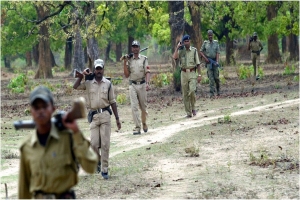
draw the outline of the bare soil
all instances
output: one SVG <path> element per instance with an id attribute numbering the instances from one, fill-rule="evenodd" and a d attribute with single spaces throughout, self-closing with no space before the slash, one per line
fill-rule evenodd
<path id="1" fill-rule="evenodd" d="M 78 198 L 89 198 L 93 199 L 102 198 L 119 199 L 123 198 L 156 199 L 181 199 L 212 198 L 223 199 L 227 198 L 260 199 L 276 198 L 281 199 L 299 199 L 299 82 L 293 79 L 299 74 L 298 70 L 293 74 L 283 76 L 284 66 L 280 64 L 263 66 L 264 77 L 260 80 L 253 83 L 249 80 L 239 80 L 236 73 L 236 67 L 225 67 L 222 74 L 227 81 L 221 86 L 222 92 L 221 96 L 213 99 L 208 98 L 208 85 L 198 85 L 197 92 L 197 116 L 186 120 L 183 106 L 181 93 L 173 90 L 172 85 L 161 88 L 152 87 L 148 94 L 148 121 L 149 131 L 139 136 L 132 136 L 133 125 L 129 101 L 123 105 L 118 105 L 119 114 L 122 122 L 122 130 L 117 133 L 114 118 L 112 118 L 112 131 L 110 157 L 110 180 L 104 181 L 99 174 L 89 175 L 80 170 L 80 183 L 75 187 Z M 13 121 L 21 119 L 30 119 L 26 112 L 29 107 L 28 102 L 29 90 L 22 94 L 12 94 L 6 87 L 10 79 L 16 75 L 2 70 L 1 75 L 1 176 L 1 198 L 6 198 L 4 182 L 7 184 L 8 198 L 17 198 L 17 188 L 19 153 L 17 146 L 24 136 L 33 131 L 27 130 L 14 131 Z M 69 110 L 73 99 L 85 94 L 79 91 L 70 90 L 68 86 L 76 80 L 67 76 L 67 73 L 57 73 L 54 79 L 49 80 L 32 80 L 42 84 L 46 81 L 54 85 L 61 84 L 60 89 L 53 91 L 58 110 Z M 123 93 L 128 94 L 128 80 L 123 80 L 121 84 L 115 86 L 116 95 Z M 166 72 L 171 70 L 170 66 L 166 65 L 151 66 L 152 73 Z M 120 76 L 121 66 L 117 65 L 106 69 L 106 73 L 115 76 Z M 88 124 L 85 118 L 78 121 L 85 135 L 89 136 Z"/>

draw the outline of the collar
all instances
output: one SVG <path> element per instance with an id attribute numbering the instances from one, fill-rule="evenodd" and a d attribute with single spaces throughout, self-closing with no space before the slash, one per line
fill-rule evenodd
<path id="1" fill-rule="evenodd" d="M 186 46 L 185 49 L 190 51 L 191 51 L 191 47 L 190 45 L 189 49 L 186 49 Z"/>
<path id="2" fill-rule="evenodd" d="M 137 59 L 140 59 L 140 54 L 139 54 Z M 135 59 L 134 55 L 132 58 Z"/>
<path id="3" fill-rule="evenodd" d="M 51 122 L 51 128 L 50 133 L 48 137 L 53 137 L 53 138 L 58 140 L 59 138 L 58 131 L 54 123 L 55 122 Z M 33 137 L 31 137 L 30 145 L 33 146 L 34 146 L 34 144 L 38 142 L 37 131 L 36 129 L 35 134 L 33 134 Z"/>
<path id="4" fill-rule="evenodd" d="M 95 79 L 95 77 L 92 81 L 92 83 L 97 83 L 98 85 L 98 83 Z M 101 80 L 101 82 L 104 82 L 104 75 Z"/>

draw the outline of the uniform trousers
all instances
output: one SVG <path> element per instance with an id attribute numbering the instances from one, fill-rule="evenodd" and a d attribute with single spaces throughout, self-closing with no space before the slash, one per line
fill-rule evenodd
<path id="1" fill-rule="evenodd" d="M 131 106 L 132 113 L 134 124 L 135 122 L 135 130 L 140 131 L 141 127 L 141 123 L 146 124 L 146 119 L 148 114 L 147 109 L 147 98 L 146 85 L 145 83 L 141 84 L 133 84 L 129 85 L 129 90 Z M 141 114 L 140 116 L 139 107 L 141 110 Z"/>
<path id="2" fill-rule="evenodd" d="M 95 114 L 91 123 L 90 124 L 91 141 L 91 145 L 93 149 L 99 152 L 99 148 L 100 150 L 101 171 L 104 173 L 108 173 L 108 168 L 109 160 L 108 162 L 109 156 L 110 143 L 111 129 L 111 117 L 108 111 L 103 111 L 105 112 Z"/>
<path id="3" fill-rule="evenodd" d="M 181 82 L 183 98 L 184 105 L 187 115 L 192 116 L 192 110 L 195 110 L 196 95 L 195 94 L 197 82 L 197 73 L 194 72 L 196 71 L 187 72 L 181 71 Z"/>

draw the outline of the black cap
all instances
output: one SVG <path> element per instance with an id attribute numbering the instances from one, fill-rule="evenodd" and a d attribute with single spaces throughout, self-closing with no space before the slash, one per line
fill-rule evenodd
<path id="1" fill-rule="evenodd" d="M 39 86 L 37 87 L 31 92 L 30 97 L 30 104 L 32 105 L 35 100 L 37 99 L 41 99 L 46 102 L 49 103 L 51 102 L 53 105 L 53 97 L 51 92 L 47 87 L 43 86 Z"/>
<path id="2" fill-rule="evenodd" d="M 184 42 L 186 40 L 190 40 L 190 36 L 188 35 L 184 35 L 182 38 L 182 42 Z"/>

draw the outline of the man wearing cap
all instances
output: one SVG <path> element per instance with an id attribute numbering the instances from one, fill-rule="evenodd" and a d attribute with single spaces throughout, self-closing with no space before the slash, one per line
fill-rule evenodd
<path id="1" fill-rule="evenodd" d="M 33 198 L 38 199 L 59 198 L 64 199 L 75 199 L 75 193 L 72 189 L 78 182 L 78 174 L 77 161 L 86 172 L 91 173 L 95 172 L 98 160 L 94 151 L 90 149 L 90 143 L 83 135 L 78 126 L 76 120 L 70 121 L 66 121 L 66 115 L 63 116 L 62 121 L 66 129 L 60 131 L 51 119 L 55 109 L 53 97 L 49 89 L 43 86 L 38 86 L 30 93 L 30 110 L 35 126 L 35 131 L 31 134 L 21 143 L 20 150 L 20 160 L 18 194 L 18 199 L 29 199 Z"/>
<path id="2" fill-rule="evenodd" d="M 132 114 L 135 125 L 133 132 L 134 135 L 138 135 L 141 134 L 141 123 L 144 132 L 148 132 L 147 119 L 148 114 L 147 109 L 147 92 L 150 88 L 149 84 L 150 80 L 150 68 L 148 64 L 148 60 L 146 56 L 139 54 L 140 50 L 140 44 L 137 40 L 133 40 L 131 50 L 133 54 L 132 57 L 127 55 L 125 56 L 124 63 L 124 74 L 126 78 L 129 78 L 129 93 L 130 97 Z M 139 107 L 141 110 L 141 116 L 140 118 Z"/>
<path id="3" fill-rule="evenodd" d="M 209 79 L 210 91 L 210 98 L 214 97 L 214 93 L 216 90 L 218 97 L 220 94 L 220 88 L 219 69 L 219 56 L 220 52 L 219 45 L 217 40 L 213 40 L 213 32 L 212 30 L 208 30 L 208 40 L 205 40 L 202 45 L 200 49 L 200 53 L 201 55 L 204 59 L 206 63 L 207 73 Z"/>
<path id="4" fill-rule="evenodd" d="M 184 105 L 186 114 L 188 115 L 185 117 L 189 118 L 196 115 L 195 104 L 196 100 L 196 96 L 195 94 L 197 82 L 200 83 L 201 79 L 201 74 L 199 57 L 197 51 L 197 49 L 191 46 L 190 45 L 190 36 L 185 34 L 182 38 L 182 44 L 180 41 L 178 44 L 173 55 L 173 57 L 175 60 L 179 59 L 179 63 L 181 70 L 181 83 L 183 98 Z"/>
<path id="5" fill-rule="evenodd" d="M 257 34 L 255 31 L 253 34 L 253 37 L 250 37 L 248 44 L 248 50 L 251 50 L 251 56 L 252 62 L 254 69 L 254 77 L 257 81 L 260 77 L 258 76 L 260 75 L 256 76 L 257 67 L 259 67 L 260 61 L 260 52 L 261 52 L 263 48 L 262 44 L 257 38 Z"/>
<path id="6" fill-rule="evenodd" d="M 85 82 L 81 83 L 84 75 L 88 75 L 88 69 L 85 69 L 81 75 L 77 79 L 73 86 L 74 89 L 82 90 L 86 90 L 87 94 L 87 106 L 89 110 L 89 118 L 91 138 L 91 145 L 97 154 L 100 161 L 99 160 L 97 171 L 99 174 L 100 172 L 104 179 L 108 179 L 108 165 L 110 144 L 111 128 L 111 115 L 113 111 L 118 129 L 122 127 L 119 119 L 113 86 L 110 81 L 103 76 L 104 72 L 104 63 L 102 59 L 98 59 L 94 61 L 94 79 L 90 80 L 86 80 Z M 99 154 L 99 149 L 101 149 L 101 154 Z M 113 110 L 111 112 L 110 106 Z"/>

